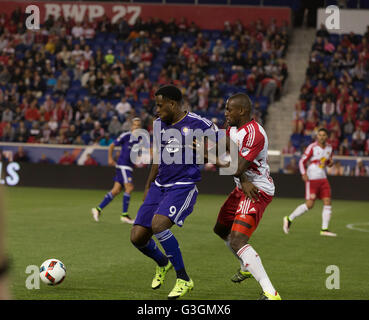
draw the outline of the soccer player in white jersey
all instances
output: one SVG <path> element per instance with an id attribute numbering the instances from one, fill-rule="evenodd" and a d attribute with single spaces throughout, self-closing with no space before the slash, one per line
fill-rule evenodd
<path id="1" fill-rule="evenodd" d="M 316 199 L 322 199 L 323 203 L 322 220 L 322 225 L 320 233 L 323 236 L 337 236 L 337 234 L 329 231 L 328 227 L 332 212 L 331 201 L 331 188 L 326 175 L 325 168 L 333 165 L 332 156 L 332 146 L 327 143 L 328 135 L 328 131 L 324 128 L 318 129 L 317 141 L 308 146 L 299 162 L 299 167 L 302 178 L 305 183 L 305 203 L 298 206 L 290 215 L 283 218 L 283 229 L 284 233 L 288 234 L 293 220 L 300 216 L 309 210 L 313 208 Z"/>
<path id="2" fill-rule="evenodd" d="M 272 201 L 275 189 L 273 181 L 269 174 L 269 167 L 267 163 L 268 139 L 264 129 L 255 121 L 251 117 L 252 104 L 247 94 L 238 93 L 230 97 L 226 103 L 225 116 L 229 127 L 226 135 L 228 151 L 231 143 L 235 143 L 238 147 L 238 159 L 233 159 L 239 163 L 234 178 L 236 185 L 221 208 L 213 231 L 223 239 L 229 248 L 240 261 L 241 267 L 237 274 L 231 280 L 235 282 L 240 282 L 245 279 L 253 276 L 263 289 L 260 300 L 281 300 L 280 296 L 273 286 L 265 270 L 258 254 L 249 243 L 249 239 L 257 227 L 268 204 Z"/>

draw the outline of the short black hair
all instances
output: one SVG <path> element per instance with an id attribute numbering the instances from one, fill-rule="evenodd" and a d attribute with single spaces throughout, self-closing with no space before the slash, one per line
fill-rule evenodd
<path id="1" fill-rule="evenodd" d="M 329 132 L 326 128 L 322 127 L 323 128 L 319 128 L 318 131 L 318 132 L 322 131 L 326 133 L 328 136 L 329 134 Z"/>
<path id="2" fill-rule="evenodd" d="M 235 93 L 237 94 L 233 94 L 229 99 L 230 100 L 235 100 L 240 107 L 245 109 L 247 113 L 251 113 L 252 108 L 252 104 L 251 100 L 247 94 L 241 93 Z"/>
<path id="3" fill-rule="evenodd" d="M 178 102 L 178 103 L 182 101 L 182 94 L 181 92 L 176 86 L 172 85 L 165 85 L 161 87 L 155 92 L 155 96 L 161 95 L 166 98 Z"/>

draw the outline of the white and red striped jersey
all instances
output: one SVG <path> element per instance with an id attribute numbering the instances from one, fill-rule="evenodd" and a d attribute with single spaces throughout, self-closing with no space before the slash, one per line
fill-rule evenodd
<path id="1" fill-rule="evenodd" d="M 268 150 L 268 139 L 265 130 L 256 121 L 252 120 L 239 128 L 233 127 L 228 128 L 227 133 L 232 141 L 238 145 L 239 155 L 252 163 L 250 167 L 246 170 L 246 175 L 249 181 L 253 183 L 257 188 L 263 191 L 268 195 L 273 196 L 275 191 L 275 188 L 273 180 L 270 176 L 270 169 L 267 162 Z M 235 177 L 234 179 L 237 187 L 241 188 L 240 179 Z"/>
<path id="2" fill-rule="evenodd" d="M 319 145 L 317 141 L 309 145 L 306 149 L 304 153 L 299 162 L 299 167 L 301 175 L 307 174 L 309 180 L 323 179 L 327 178 L 325 168 L 327 164 L 328 160 L 332 162 L 332 145 L 326 144 L 324 148 Z"/>

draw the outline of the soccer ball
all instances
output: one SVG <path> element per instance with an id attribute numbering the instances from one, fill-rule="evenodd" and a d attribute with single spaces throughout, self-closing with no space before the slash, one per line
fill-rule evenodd
<path id="1" fill-rule="evenodd" d="M 57 285 L 61 283 L 64 279 L 66 275 L 66 269 L 64 265 L 60 260 L 56 259 L 49 259 L 42 263 L 40 267 L 40 278 L 45 284 L 52 285 Z"/>

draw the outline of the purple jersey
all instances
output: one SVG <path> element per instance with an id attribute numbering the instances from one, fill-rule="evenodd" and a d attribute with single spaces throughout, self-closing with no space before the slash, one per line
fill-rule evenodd
<path id="1" fill-rule="evenodd" d="M 159 168 L 155 183 L 158 186 L 170 187 L 174 185 L 191 184 L 201 180 L 201 176 L 199 166 L 196 162 L 196 155 L 192 148 L 193 144 L 192 133 L 197 137 L 211 134 L 215 139 L 218 130 L 216 126 L 209 120 L 189 111 L 184 118 L 173 125 L 166 124 L 159 119 L 155 120 L 154 125 L 154 135 L 156 150 L 160 150 Z"/>
<path id="2" fill-rule="evenodd" d="M 130 131 L 122 133 L 115 141 L 114 139 L 114 145 L 116 146 L 120 146 L 121 150 L 117 163 L 118 166 L 127 166 L 132 167 L 134 166 L 131 160 L 130 153 L 133 146 L 135 144 L 139 142 L 135 136 L 130 132 Z"/>

